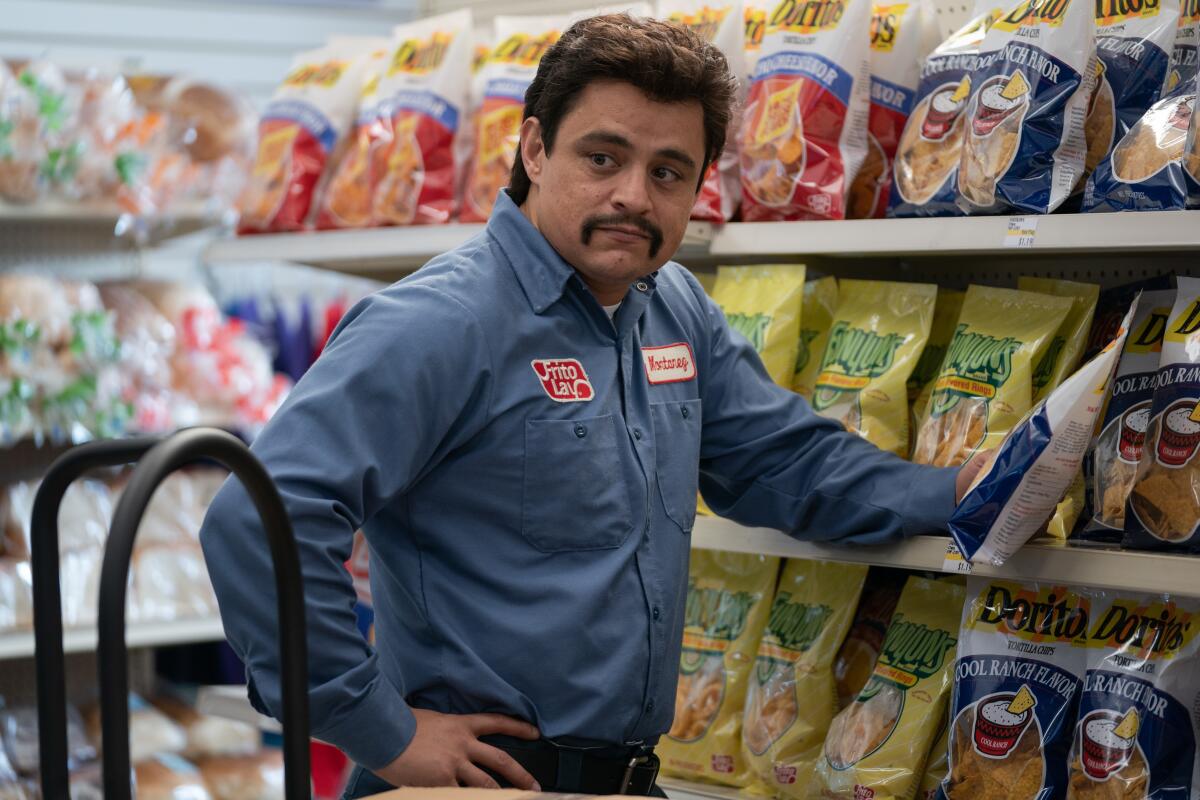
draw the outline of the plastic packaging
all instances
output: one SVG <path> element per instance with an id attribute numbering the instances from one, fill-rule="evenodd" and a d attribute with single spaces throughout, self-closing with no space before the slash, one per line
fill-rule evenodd
<path id="1" fill-rule="evenodd" d="M 114 507 L 114 501 L 107 485 L 95 479 L 82 479 L 72 483 L 63 496 L 59 512 L 59 544 L 62 551 L 102 547 L 107 535 Z M 3 552 L 6 556 L 21 559 L 29 559 L 31 549 L 31 526 L 33 505 L 39 484 L 31 482 L 19 482 L 0 489 L 4 499 L 0 503 L 0 531 L 3 535 Z"/>
<path id="2" fill-rule="evenodd" d="M 182 728 L 138 695 L 129 694 L 129 716 L 130 760 L 136 765 L 162 754 L 178 755 L 184 751 L 187 743 L 186 736 Z M 93 741 L 102 745 L 100 711 L 96 704 L 85 712 L 87 730 Z"/>
<path id="3" fill-rule="evenodd" d="M 21 776 L 36 777 L 40 766 L 38 738 L 38 719 L 36 707 L 20 706 L 0 711 L 0 733 L 3 737 L 4 748 L 13 767 Z M 80 713 L 70 704 L 67 708 L 67 745 L 68 767 L 73 769 L 92 761 L 98 753 L 89 740 Z"/>
<path id="4" fill-rule="evenodd" d="M 804 286 L 800 322 L 800 332 L 792 389 L 810 401 L 815 390 L 816 378 L 820 371 L 821 361 L 828 339 L 833 317 L 838 301 L 838 283 L 835 277 L 828 276 L 807 281 Z"/>
<path id="5" fill-rule="evenodd" d="M 885 638 L 888 627 L 906 580 L 906 573 L 881 567 L 871 567 L 856 609 L 851 627 L 837 654 L 833 669 L 835 678 L 838 710 L 844 708 L 852 702 L 869 680 Z"/>
<path id="6" fill-rule="evenodd" d="M 284 797 L 282 752 L 269 748 L 258 755 L 245 757 L 221 757 L 202 759 L 199 766 L 214 800 L 280 800 Z"/>
<path id="7" fill-rule="evenodd" d="M 136 607 L 130 614 L 130 618 L 140 622 L 199 618 L 209 619 L 218 617 L 218 610 L 204 558 L 198 544 L 150 545 L 139 547 L 134 554 L 132 566 L 132 578 Z"/>
<path id="8" fill-rule="evenodd" d="M 33 621 L 32 594 L 32 572 L 28 562 L 5 558 L 0 560 L 0 631 L 7 632 L 32 629 Z"/>
<path id="9" fill-rule="evenodd" d="M 771 379 L 781 386 L 791 386 L 800 334 L 800 321 L 803 298 L 805 266 L 786 265 L 720 266 L 712 298 L 721 307 L 730 328 L 746 337 L 759 355 Z"/>
<path id="10" fill-rule="evenodd" d="M 135 786 L 137 800 L 211 800 L 211 795 L 206 787 L 201 773 L 194 765 L 179 757 L 166 754 L 161 754 L 139 763 L 135 766 Z"/>
<path id="11" fill-rule="evenodd" d="M 216 756 L 248 756 L 256 754 L 261 748 L 261 735 L 257 728 L 247 723 L 199 713 L 192 706 L 173 696 L 164 694 L 152 698 L 153 705 L 185 730 L 187 742 L 183 755 L 187 758 L 194 759 Z"/>

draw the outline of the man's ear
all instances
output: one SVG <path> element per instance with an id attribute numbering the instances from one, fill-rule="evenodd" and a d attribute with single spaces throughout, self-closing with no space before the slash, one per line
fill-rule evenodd
<path id="1" fill-rule="evenodd" d="M 523 121 L 520 130 L 520 155 L 527 175 L 532 184 L 538 185 L 546 153 L 542 136 L 542 130 L 540 122 L 536 117 L 529 117 Z"/>

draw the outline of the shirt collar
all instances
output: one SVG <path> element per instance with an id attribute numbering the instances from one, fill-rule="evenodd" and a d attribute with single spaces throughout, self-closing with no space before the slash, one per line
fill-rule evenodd
<path id="1" fill-rule="evenodd" d="M 568 280 L 576 274 L 574 268 L 564 260 L 513 201 L 506 190 L 502 190 L 495 203 L 486 230 L 498 243 L 505 254 L 535 313 L 540 314 L 561 298 Z"/>

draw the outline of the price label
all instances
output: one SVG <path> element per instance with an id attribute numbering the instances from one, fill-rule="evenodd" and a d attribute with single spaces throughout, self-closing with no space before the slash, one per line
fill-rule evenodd
<path id="1" fill-rule="evenodd" d="M 1039 218 L 1035 216 L 1020 216 L 1009 218 L 1005 237 L 1003 243 L 1004 248 L 1032 248 L 1034 245 Z"/>
<path id="2" fill-rule="evenodd" d="M 942 567 L 943 572 L 959 574 L 972 574 L 972 564 L 967 560 L 954 542 L 950 541 L 947 546 L 947 550 L 945 556 Z"/>

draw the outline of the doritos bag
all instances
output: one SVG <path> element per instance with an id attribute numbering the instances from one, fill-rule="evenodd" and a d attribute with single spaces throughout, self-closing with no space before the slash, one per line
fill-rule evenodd
<path id="1" fill-rule="evenodd" d="M 940 728 L 952 685 L 958 620 L 964 597 L 963 585 L 950 579 L 932 580 L 911 575 L 906 583 L 872 676 L 857 698 L 832 721 L 817 768 L 812 796 L 850 800 L 869 797 L 875 800 L 912 799 L 922 775 L 928 754 Z"/>
<path id="2" fill-rule="evenodd" d="M 393 32 L 391 58 L 383 74 L 378 91 L 386 105 L 378 135 L 373 138 L 373 223 L 382 225 L 446 223 L 456 209 L 457 168 L 464 159 L 459 154 L 461 126 L 466 110 L 473 49 L 471 38 L 472 25 L 470 12 L 464 10 L 411 22 L 396 27 Z"/>
<path id="3" fill-rule="evenodd" d="M 658 0 L 657 16 L 690 29 L 704 40 L 715 45 L 725 56 L 732 74 L 739 77 L 745 73 L 744 63 L 746 19 L 740 0 L 726 0 L 722 3 L 709 0 Z M 719 223 L 731 220 L 740 200 L 740 183 L 738 177 L 738 158 L 736 144 L 736 126 L 731 126 L 726 146 L 717 163 L 711 164 L 705 177 L 691 215 L 691 219 Z"/>
<path id="4" fill-rule="evenodd" d="M 1088 664 L 1069 763 L 1068 800 L 1162 800 L 1195 797 L 1200 786 L 1200 764 L 1196 752 L 1200 723 L 1195 711 L 1200 700 L 1200 602 L 1194 599 L 1114 592 L 1094 606 Z"/>
<path id="5" fill-rule="evenodd" d="M 1200 460 L 1195 459 L 1200 440 L 1200 350 L 1200 278 L 1177 277 L 1178 292 L 1165 330 L 1145 444 L 1126 511 L 1124 546 L 1132 548 L 1200 550 L 1200 538 L 1195 535 L 1200 519 Z"/>
<path id="6" fill-rule="evenodd" d="M 924 411 L 949 344 L 954 335 L 965 295 L 962 291 L 939 288 L 929 338 L 909 379 L 907 387 L 914 433 L 924 415 Z"/>
<path id="7" fill-rule="evenodd" d="M 746 337 L 759 355 L 772 380 L 784 387 L 791 386 L 799 339 L 805 270 L 803 265 L 720 266 L 712 298 L 722 309 L 730 327 Z"/>
<path id="8" fill-rule="evenodd" d="M 852 219 L 883 218 L 887 211 L 892 180 L 892 166 L 901 134 L 913 105 L 920 78 L 920 65 L 930 48 L 929 35 L 931 9 L 921 0 L 895 3 L 890 0 L 879 0 L 873 4 L 870 31 L 871 92 L 866 156 L 851 186 L 847 216 Z"/>
<path id="9" fill-rule="evenodd" d="M 842 280 L 839 285 L 839 300 L 821 362 L 811 403 L 816 413 L 839 420 L 848 430 L 859 434 L 880 448 L 904 456 L 909 448 L 909 407 L 907 397 L 907 382 L 927 339 L 934 312 L 937 289 L 933 284 L 876 281 Z"/>
<path id="10" fill-rule="evenodd" d="M 1175 290 L 1157 290 L 1142 294 L 1114 379 L 1112 391 L 1106 403 L 1101 430 L 1091 449 L 1089 474 L 1092 480 L 1093 511 L 1081 534 L 1084 539 L 1115 543 L 1120 541 L 1125 519 L 1125 507 L 1142 454 L 1148 429 L 1155 381 L 1161 353 L 1163 336 L 1175 297 Z"/>
<path id="11" fill-rule="evenodd" d="M 832 668 L 836 653 L 849 628 L 867 572 L 867 566 L 827 562 L 789 559 L 785 565 L 749 682 L 743 732 L 744 755 L 759 780 L 768 785 L 777 796 L 807 798 L 813 771 L 830 723 L 838 709 Z"/>
<path id="12" fill-rule="evenodd" d="M 1065 587 L 969 578 L 958 645 L 949 739 L 949 774 L 942 786 L 942 796 L 951 800 L 1001 800 L 1063 797 L 1067 784 L 1067 758 L 1084 673 L 1092 597 Z"/>
<path id="13" fill-rule="evenodd" d="M 978 61 L 979 49 L 990 26 L 1000 13 L 998 0 L 978 0 L 972 19 L 933 50 L 923 63 L 915 103 L 899 140 L 893 167 L 893 186 L 889 201 L 888 216 L 900 217 L 950 216 L 962 214 L 956 203 L 956 175 L 959 164 L 965 125 L 963 113 L 969 98 L 971 83 L 970 75 Z"/>
<path id="14" fill-rule="evenodd" d="M 809 281 L 804 286 L 799 340 L 792 389 L 810 401 L 815 390 L 815 384 L 838 299 L 838 285 L 835 277 L 829 276 Z"/>
<path id="15" fill-rule="evenodd" d="M 1033 405 L 1033 368 L 1046 353 L 1060 320 L 1072 307 L 1071 299 L 1017 291 L 972 285 L 967 289 L 956 330 L 935 381 L 914 448 L 913 461 L 945 467 L 963 464 L 977 452 L 994 448 Z"/>
<path id="16" fill-rule="evenodd" d="M 302 53 L 295 58 L 291 68 L 269 103 L 259 124 L 257 155 L 245 188 L 239 200 L 239 233 L 301 230 L 308 224 L 319 179 L 353 125 L 370 53 L 379 46 L 380 41 L 349 37 L 336 37 L 323 47 Z"/>
<path id="17" fill-rule="evenodd" d="M 1043 399 L 1077 368 L 1091 328 L 1099 295 L 1099 287 L 1094 284 L 1079 283 L 1071 281 L 1018 276 L 1018 290 L 1071 298 L 1073 302 L 1070 312 L 1064 316 L 1046 353 L 1035 368 L 1033 379 L 1035 403 Z"/>
<path id="18" fill-rule="evenodd" d="M 865 156 L 869 95 L 869 42 L 866 35 L 870 18 L 870 0 L 820 0 L 808 3 L 781 0 L 769 13 L 761 52 L 755 68 L 739 132 L 744 220 L 844 219 L 849 188 Z"/>
<path id="19" fill-rule="evenodd" d="M 779 572 L 780 560 L 774 557 L 697 549 L 692 553 L 676 697 L 675 717 L 672 727 L 656 748 L 665 774 L 745 787 L 753 777 L 741 751 L 742 721 L 747 682 L 753 666 L 754 654 L 766 623 Z"/>
<path id="20" fill-rule="evenodd" d="M 761 48 L 766 26 L 767 8 L 765 3 L 758 0 L 744 0 L 744 60 L 743 67 L 747 81 L 755 68 Z"/>
<path id="21" fill-rule="evenodd" d="M 1094 4 L 1083 0 L 1018 0 L 992 25 L 981 47 L 978 67 L 972 74 L 971 98 L 966 111 L 963 146 L 957 178 L 959 208 L 968 213 L 1001 213 L 1011 209 L 1028 213 L 1049 213 L 1063 203 L 1074 188 L 1084 168 L 1085 150 L 1083 122 L 1096 78 Z"/>
<path id="22" fill-rule="evenodd" d="M 948 526 L 956 546 L 967 560 L 999 566 L 1045 525 L 1078 473 L 1098 419 L 1131 324 L 1135 308 L 1130 308 L 1117 338 L 1102 353 L 1070 377 L 1026 417 L 1019 422 L 990 456 L 991 462 L 979 474 L 952 514 Z"/>
<path id="23" fill-rule="evenodd" d="M 558 39 L 567 24 L 566 17 L 497 16 L 495 20 L 495 43 L 475 77 L 474 149 L 468 166 L 461 218 L 465 222 L 483 222 L 487 220 L 500 189 L 508 185 L 519 142 L 519 133 L 523 118 L 525 90 L 536 74 L 541 57 Z"/>
<path id="24" fill-rule="evenodd" d="M 1200 114 L 1193 113 L 1185 147 L 1184 162 L 1184 174 L 1188 189 L 1187 208 L 1200 208 Z M 1200 74 L 1198 74 L 1196 88 L 1198 98 L 1200 98 Z"/>

